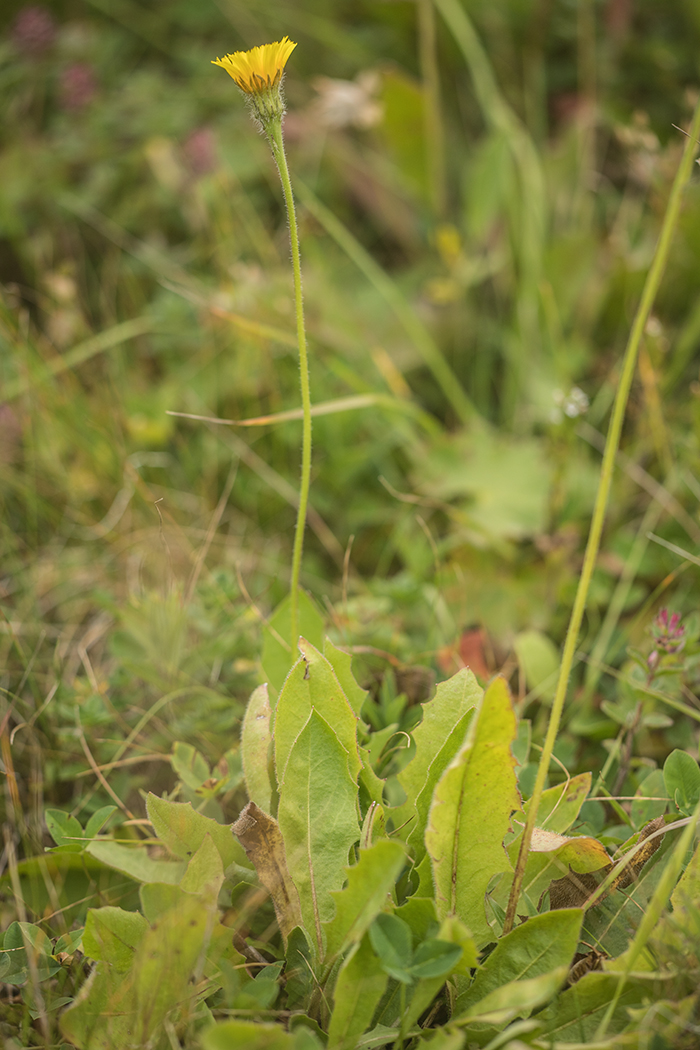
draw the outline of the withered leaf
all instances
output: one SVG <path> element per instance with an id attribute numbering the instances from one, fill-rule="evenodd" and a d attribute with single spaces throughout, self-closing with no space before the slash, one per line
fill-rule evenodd
<path id="1" fill-rule="evenodd" d="M 549 889 L 551 909 L 585 906 L 588 900 L 616 865 L 610 860 L 597 870 L 585 873 L 572 871 L 571 866 L 567 875 L 550 883 Z M 599 903 L 615 890 L 627 888 L 635 882 L 644 866 L 660 846 L 661 836 L 650 838 L 664 826 L 665 818 L 661 816 L 651 821 L 640 830 L 638 842 L 644 843 L 630 859 L 611 884 L 595 903 Z"/>
<path id="2" fill-rule="evenodd" d="M 232 830 L 254 866 L 261 882 L 268 891 L 274 906 L 278 922 L 285 944 L 292 929 L 297 926 L 302 926 L 301 908 L 296 888 L 288 872 L 283 839 L 277 821 L 251 801 L 243 809 L 238 819 L 232 826 Z"/>

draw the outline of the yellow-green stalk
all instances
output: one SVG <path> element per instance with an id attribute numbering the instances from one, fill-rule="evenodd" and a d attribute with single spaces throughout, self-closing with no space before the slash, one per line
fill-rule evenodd
<path id="1" fill-rule="evenodd" d="M 281 86 L 285 65 L 296 44 L 285 37 L 281 41 L 257 47 L 245 52 L 235 52 L 213 62 L 225 69 L 244 93 L 251 107 L 253 118 L 266 136 L 279 172 L 288 218 L 294 281 L 295 303 L 303 419 L 301 480 L 292 561 L 290 604 L 292 654 L 294 654 L 298 639 L 298 592 L 310 482 L 312 439 L 311 406 L 307 347 L 304 318 L 301 278 L 301 261 L 294 199 L 284 145 L 282 126 L 285 109 Z"/>

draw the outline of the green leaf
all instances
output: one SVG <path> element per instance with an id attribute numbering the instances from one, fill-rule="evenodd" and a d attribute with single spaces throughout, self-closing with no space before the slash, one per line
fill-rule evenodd
<path id="1" fill-rule="evenodd" d="M 393 914 L 379 913 L 369 929 L 370 942 L 384 969 L 389 975 L 406 984 L 411 982 L 409 971 L 413 958 L 411 931 L 407 924 Z"/>
<path id="2" fill-rule="evenodd" d="M 209 833 L 204 836 L 200 846 L 190 860 L 186 871 L 180 884 L 180 888 L 185 892 L 201 895 L 205 893 L 210 894 L 216 900 L 224 879 L 224 870 L 221 856 Z"/>
<path id="3" fill-rule="evenodd" d="M 102 829 L 111 816 L 117 810 L 117 806 L 107 805 L 96 811 L 89 819 L 85 828 L 85 838 L 94 838 Z"/>
<path id="4" fill-rule="evenodd" d="M 143 912 L 151 925 L 157 922 L 162 915 L 173 908 L 178 907 L 183 898 L 183 890 L 178 885 L 153 882 L 142 884 L 139 890 L 139 895 Z"/>
<path id="5" fill-rule="evenodd" d="M 384 906 L 406 861 L 405 849 L 396 841 L 380 840 L 369 848 L 360 850 L 358 864 L 345 869 L 348 879 L 345 889 L 331 894 L 337 904 L 334 918 L 325 926 L 327 956 L 329 960 L 348 946 L 360 940 L 371 923 Z"/>
<path id="6" fill-rule="evenodd" d="M 528 690 L 536 697 L 550 702 L 554 699 L 559 662 L 559 650 L 548 637 L 539 631 L 532 629 L 520 632 L 512 643 L 526 681 Z"/>
<path id="7" fill-rule="evenodd" d="M 136 951 L 150 927 L 146 918 L 137 912 L 124 911 L 120 908 L 108 906 L 98 909 L 89 909 L 83 939 L 83 950 L 88 958 L 107 963 L 120 973 L 127 973 L 133 965 Z"/>
<path id="8" fill-rule="evenodd" d="M 31 923 L 14 921 L 5 932 L 3 940 L 3 950 L 0 954 L 0 966 L 3 971 L 2 981 L 7 984 L 22 985 L 30 978 L 30 959 L 40 982 L 46 980 L 61 969 L 61 963 L 53 958 L 51 941 L 39 927 Z"/>
<path id="9" fill-rule="evenodd" d="M 663 770 L 664 781 L 668 795 L 675 803 L 680 812 L 686 816 L 690 815 L 697 805 L 700 798 L 700 769 L 697 762 L 685 751 L 676 749 L 667 757 Z"/>
<path id="10" fill-rule="evenodd" d="M 340 684 L 352 708 L 359 717 L 368 692 L 358 685 L 352 673 L 352 655 L 333 645 L 330 639 L 326 638 L 323 645 L 323 655 L 331 665 Z"/>
<path id="11" fill-rule="evenodd" d="M 94 840 L 86 847 L 86 851 L 102 863 L 126 874 L 138 882 L 146 883 L 157 882 L 172 884 L 178 884 L 186 869 L 186 863 L 150 859 L 144 845 L 126 846 L 109 839 L 100 840 Z"/>
<path id="12" fill-rule="evenodd" d="M 640 828 L 648 822 L 665 813 L 668 802 L 663 772 L 659 769 L 655 769 L 641 782 L 635 793 L 637 797 L 631 804 L 630 814 L 634 828 Z"/>
<path id="13" fill-rule="evenodd" d="M 419 945 L 414 955 L 410 968 L 411 975 L 415 978 L 445 978 L 455 967 L 462 957 L 462 948 L 458 945 L 438 939 L 430 939 Z"/>
<path id="14" fill-rule="evenodd" d="M 315 986 L 312 948 L 305 931 L 301 927 L 297 926 L 291 930 L 287 941 L 285 978 L 286 1008 L 291 1010 L 302 1007 L 308 1002 L 308 998 L 313 992 Z"/>
<path id="15" fill-rule="evenodd" d="M 576 951 L 583 917 L 582 909 L 561 909 L 533 917 L 500 939 L 495 948 L 478 972 L 470 988 L 457 999 L 456 1014 L 460 1015 L 474 1007 L 501 986 L 541 976 L 563 966 L 569 966 Z"/>
<path id="16" fill-rule="evenodd" d="M 257 804 L 265 812 L 271 812 L 272 785 L 270 779 L 270 766 L 272 747 L 272 736 L 271 725 L 272 713 L 269 702 L 267 685 L 263 684 L 257 687 L 252 693 L 247 706 L 241 730 L 241 751 L 244 777 L 249 799 Z"/>
<path id="17" fill-rule="evenodd" d="M 82 950 L 82 939 L 84 932 L 84 928 L 70 931 L 57 939 L 53 953 L 56 957 L 61 953 L 71 954 L 78 950 Z"/>
<path id="18" fill-rule="evenodd" d="M 502 539 L 521 539 L 541 532 L 546 526 L 552 468 L 546 457 L 542 440 L 515 438 L 482 427 L 471 430 L 460 430 L 434 443 L 429 454 L 421 458 L 418 468 L 417 488 L 421 494 L 443 501 L 455 500 L 471 528 L 479 530 L 489 543 Z"/>
<path id="19" fill-rule="evenodd" d="M 332 727 L 335 735 L 347 753 L 346 761 L 350 776 L 355 782 L 362 765 L 358 752 L 357 737 L 358 719 L 336 676 L 330 663 L 312 646 L 301 638 L 300 645 L 303 655 L 292 670 L 280 694 L 275 711 L 274 731 L 275 763 L 278 783 L 284 779 L 286 765 L 290 752 L 307 721 L 312 709 Z"/>
<path id="20" fill-rule="evenodd" d="M 671 896 L 671 902 L 676 920 L 681 915 L 687 920 L 698 907 L 700 900 L 700 843 L 696 848 L 683 874 L 680 878 Z"/>
<path id="21" fill-rule="evenodd" d="M 404 1028 L 408 1029 L 414 1025 L 423 1013 L 430 1005 L 443 986 L 446 978 L 453 972 L 462 971 L 466 961 L 476 961 L 476 948 L 473 940 L 463 924 L 454 916 L 448 916 L 443 922 L 438 933 L 438 942 L 454 945 L 459 951 L 453 951 L 446 970 L 439 971 L 437 976 L 425 976 L 417 978 L 404 1019 Z M 418 958 L 420 948 L 415 952 Z M 412 969 L 411 976 L 415 976 Z"/>
<path id="22" fill-rule="evenodd" d="M 494 1025 L 500 1029 L 518 1016 L 525 1016 L 553 999 L 566 979 L 568 971 L 568 965 L 563 965 L 547 973 L 534 977 L 508 983 L 495 989 L 459 1017 L 453 1018 L 453 1022 L 468 1026 L 478 1022 Z"/>
<path id="23" fill-rule="evenodd" d="M 192 996 L 190 981 L 195 966 L 207 947 L 207 932 L 212 926 L 212 909 L 205 906 L 200 898 L 183 899 L 178 908 L 165 914 L 145 935 L 137 952 L 133 970 L 132 999 L 130 1004 L 135 1016 L 136 1045 L 146 1045 L 172 1008 L 190 1000 Z"/>
<path id="24" fill-rule="evenodd" d="M 288 595 L 274 611 L 263 630 L 262 668 L 273 695 L 275 698 L 280 691 L 290 670 L 297 659 L 296 647 L 293 652 L 290 646 L 291 621 L 290 600 Z M 323 645 L 324 620 L 311 599 L 306 592 L 300 589 L 298 593 L 298 626 L 299 634 L 320 650 Z"/>
<path id="25" fill-rule="evenodd" d="M 577 818 L 590 790 L 592 776 L 590 772 L 586 772 L 571 778 L 565 783 L 546 790 L 542 794 L 537 817 L 537 825 L 542 828 L 558 834 L 563 834 L 568 830 Z M 523 807 L 524 816 L 528 816 L 529 800 Z"/>
<path id="26" fill-rule="evenodd" d="M 414 943 L 418 943 L 428 937 L 429 931 L 433 932 L 437 927 L 437 915 L 433 898 L 414 896 L 408 898 L 404 904 L 395 910 L 395 914 L 409 925 L 412 933 Z"/>
<path id="27" fill-rule="evenodd" d="M 322 924 L 333 917 L 335 906 L 330 894 L 342 887 L 350 847 L 359 839 L 360 831 L 357 814 L 357 788 L 348 771 L 348 754 L 333 730 L 317 711 L 312 710 L 291 749 L 279 790 L 278 820 L 284 841 L 288 870 L 297 888 L 305 927 L 315 935 L 319 955 L 323 950 Z"/>
<path id="28" fill-rule="evenodd" d="M 368 934 L 362 940 L 346 958 L 338 974 L 334 992 L 334 1005 L 329 1027 L 328 1040 L 329 1049 L 339 1046 L 353 1047 L 357 1038 L 365 1031 L 371 1022 L 375 1009 L 386 989 L 388 977 L 372 948 Z"/>
<path id="29" fill-rule="evenodd" d="M 45 813 L 45 819 L 48 831 L 56 844 L 63 847 L 70 846 L 74 852 L 79 852 L 84 848 L 86 835 L 80 823 L 74 816 L 59 810 L 47 809 Z"/>
<path id="30" fill-rule="evenodd" d="M 294 1050 L 294 1038 L 279 1025 L 252 1021 L 229 1020 L 207 1029 L 198 1037 L 203 1050 Z"/>
<path id="31" fill-rule="evenodd" d="M 596 972 L 586 975 L 558 996 L 551 1005 L 537 1015 L 543 1027 L 543 1036 L 556 1043 L 585 1043 L 594 1040 L 599 1025 L 618 987 L 620 975 Z M 629 1024 L 628 1007 L 638 1006 L 649 993 L 643 983 L 628 978 L 618 1000 L 607 1030 L 608 1038 L 620 1032 Z"/>
<path id="32" fill-rule="evenodd" d="M 179 803 L 160 798 L 149 792 L 146 805 L 148 816 L 152 823 L 156 834 L 174 856 L 188 861 L 200 847 L 205 836 L 209 834 L 219 853 L 225 870 L 235 863 L 249 868 L 244 852 L 234 837 L 230 826 L 222 824 L 195 811 L 189 803 Z"/>
<path id="33" fill-rule="evenodd" d="M 173 744 L 173 752 L 171 756 L 171 766 L 183 784 L 195 791 L 212 775 L 208 764 L 202 755 L 192 745 L 178 741 Z"/>
<path id="34" fill-rule="evenodd" d="M 479 947 L 494 937 L 486 919 L 485 896 L 488 885 L 494 875 L 511 867 L 502 842 L 510 826 L 513 812 L 520 809 L 520 797 L 516 786 L 515 763 L 509 748 L 516 734 L 517 722 L 505 680 L 497 677 L 484 695 L 470 724 L 465 743 L 443 775 L 436 788 L 425 837 L 427 850 L 432 860 L 436 904 L 439 918 L 455 913 L 472 932 Z"/>
<path id="35" fill-rule="evenodd" d="M 437 685 L 434 699 L 422 705 L 424 718 L 412 733 L 416 748 L 414 757 L 397 777 L 406 794 L 406 802 L 392 812 L 394 827 L 399 828 L 404 825 L 399 834 L 411 844 L 417 864 L 425 853 L 424 836 L 434 789 L 445 770 L 463 744 L 470 721 L 483 692 L 472 672 L 464 668 L 447 681 Z"/>

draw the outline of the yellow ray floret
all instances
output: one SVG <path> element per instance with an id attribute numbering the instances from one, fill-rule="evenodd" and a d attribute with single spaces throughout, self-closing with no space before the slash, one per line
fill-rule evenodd
<path id="1" fill-rule="evenodd" d="M 218 65 L 225 69 L 243 91 L 249 94 L 255 94 L 273 87 L 280 81 L 286 64 L 292 52 L 297 45 L 285 36 L 281 41 L 256 47 L 244 52 L 239 51 L 214 60 L 212 64 Z"/>

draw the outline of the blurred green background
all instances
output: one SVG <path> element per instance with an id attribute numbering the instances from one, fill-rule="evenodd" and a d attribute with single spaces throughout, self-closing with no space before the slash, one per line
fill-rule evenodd
<path id="1" fill-rule="evenodd" d="M 286 594 L 299 471 L 299 421 L 235 428 L 168 415 L 167 410 L 239 421 L 299 407 L 288 234 L 274 165 L 235 85 L 211 59 L 288 35 L 299 43 L 288 64 L 286 136 L 299 202 L 313 401 L 338 403 L 314 421 L 314 473 L 303 580 L 335 638 L 360 654 L 359 676 L 387 705 L 424 699 L 432 673 L 445 676 L 466 661 L 483 677 L 503 668 L 530 713 L 544 717 L 585 541 L 619 362 L 683 144 L 683 133 L 700 87 L 700 7 L 689 0 L 352 0 L 100 1 L 24 5 L 6 0 L 0 18 L 0 311 L 0 460 L 4 770 L 20 772 L 10 808 L 35 849 L 44 801 L 95 808 L 107 800 L 101 789 L 84 797 L 87 746 L 122 798 L 172 783 L 168 754 L 174 740 L 188 740 L 213 762 L 234 745 L 243 702 L 260 677 L 261 622 Z M 615 737 L 619 723 L 600 707 L 617 689 L 604 667 L 621 665 L 628 643 L 648 648 L 645 631 L 659 604 L 690 614 L 696 605 L 695 567 L 647 533 L 693 553 L 699 544 L 700 189 L 696 177 L 688 191 L 670 266 L 644 342 L 581 648 L 572 730 L 561 756 L 587 769 L 594 740 Z M 678 744 L 671 731 L 644 745 L 651 756 Z"/>

